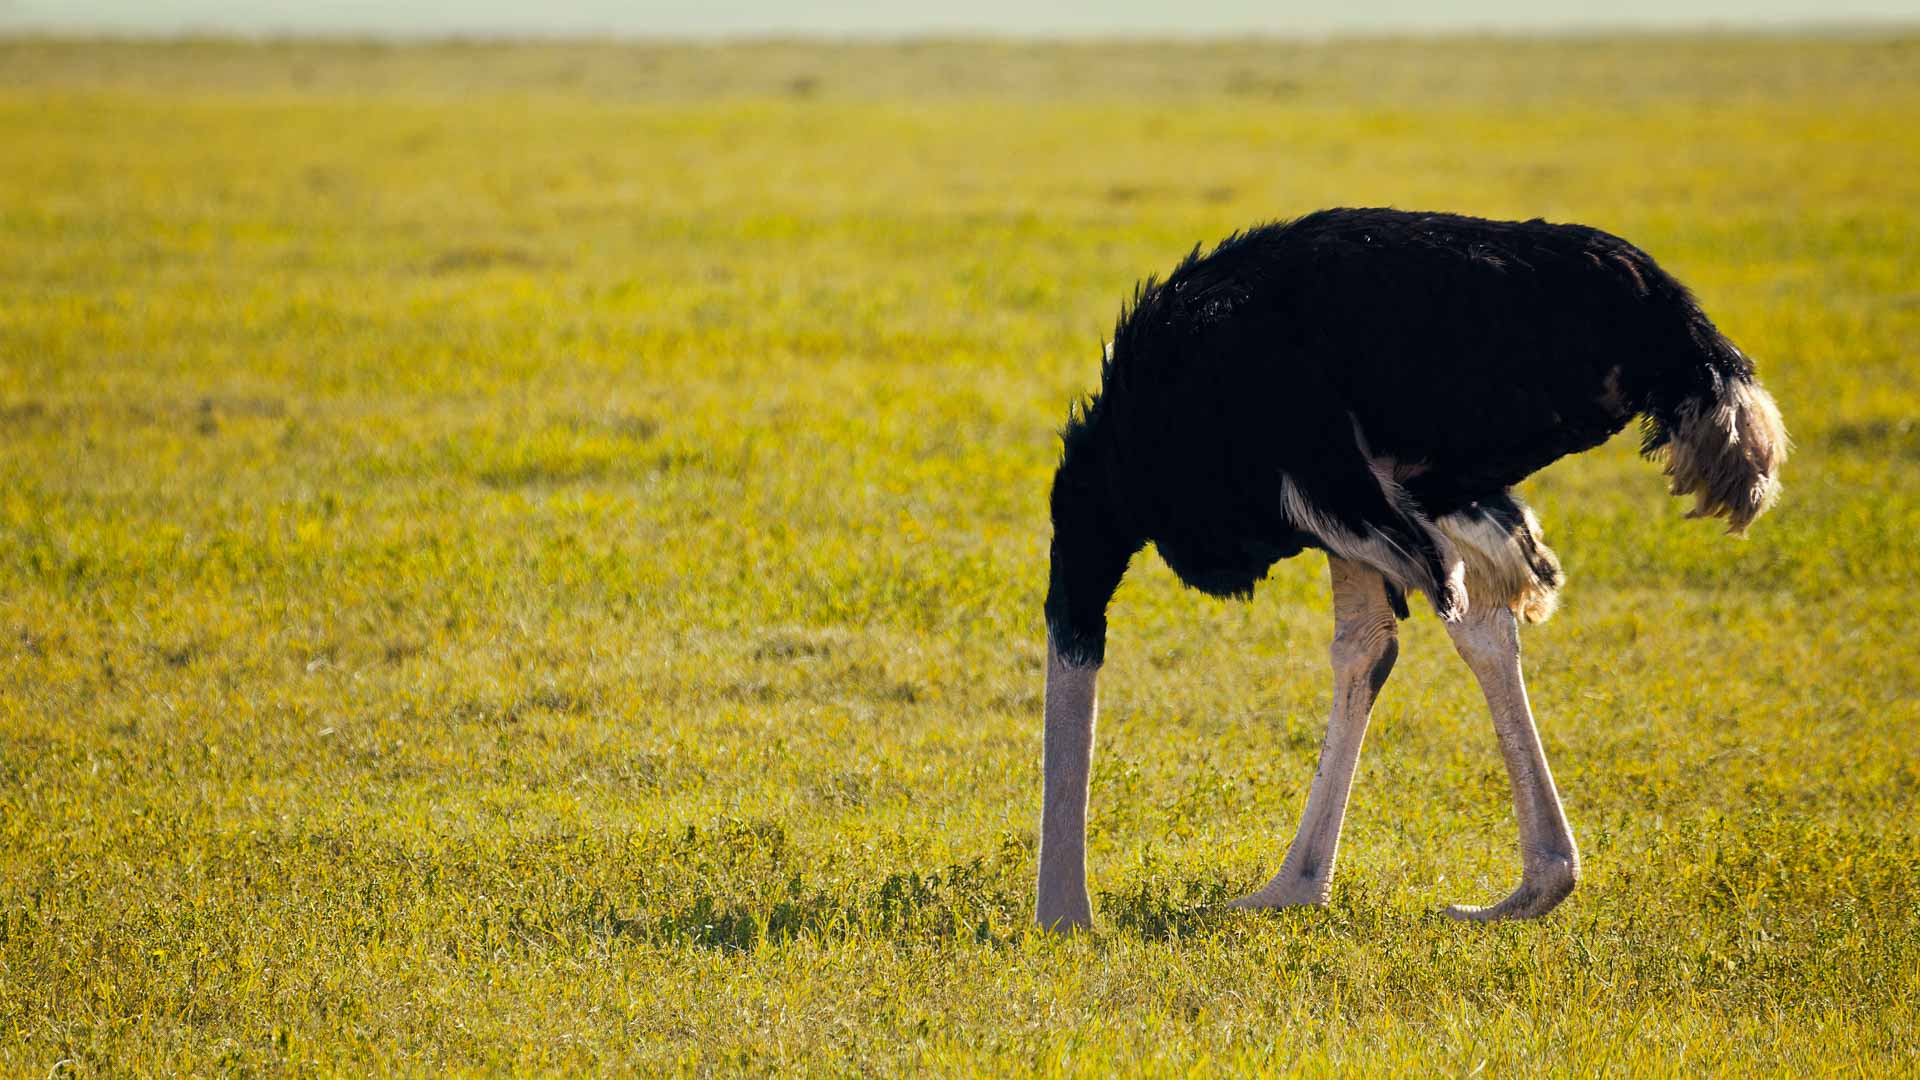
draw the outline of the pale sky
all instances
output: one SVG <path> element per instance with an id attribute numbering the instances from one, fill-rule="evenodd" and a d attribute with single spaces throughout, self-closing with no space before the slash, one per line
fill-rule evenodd
<path id="1" fill-rule="evenodd" d="M 0 0 L 0 31 L 38 30 L 127 33 L 361 33 L 411 35 L 504 34 L 610 34 L 622 36 L 688 36 L 781 34 L 886 35 L 975 32 L 1012 35 L 1265 34 L 1283 35 L 1358 32 L 1712 27 L 1755 28 L 1862 22 L 1920 22 L 1920 0 L 1611 0 L 1601 3 L 1560 0 L 1469 0 L 1453 4 L 1392 0 L 1074 0 L 1063 3 L 981 0 L 938 5 L 923 0 L 709 0 L 280 0 Z"/>

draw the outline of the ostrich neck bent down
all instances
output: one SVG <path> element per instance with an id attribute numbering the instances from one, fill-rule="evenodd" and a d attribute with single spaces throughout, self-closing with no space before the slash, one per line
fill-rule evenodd
<path id="1" fill-rule="evenodd" d="M 1329 557 L 1336 628 L 1330 650 L 1335 682 L 1331 715 L 1307 803 L 1294 840 L 1278 874 L 1260 890 L 1233 902 L 1235 907 L 1262 908 L 1324 904 L 1328 898 L 1345 813 L 1372 706 L 1398 655 L 1397 620 L 1389 602 L 1385 579 L 1371 568 L 1335 557 Z"/>
<path id="2" fill-rule="evenodd" d="M 1097 706 L 1096 687 L 1098 664 L 1078 666 L 1067 663 L 1059 654 L 1049 634 L 1045 695 L 1043 765 L 1044 781 L 1036 913 L 1040 926 L 1061 931 L 1090 926 L 1092 909 L 1086 883 L 1085 828 L 1090 766 Z"/>

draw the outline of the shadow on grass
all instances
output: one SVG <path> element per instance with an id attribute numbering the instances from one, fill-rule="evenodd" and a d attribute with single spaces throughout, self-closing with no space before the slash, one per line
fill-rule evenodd
<path id="1" fill-rule="evenodd" d="M 1233 887 L 1224 877 L 1197 879 L 1178 878 L 1149 872 L 1116 892 L 1100 894 L 1099 915 L 1111 928 L 1150 941 L 1165 941 L 1201 935 L 1223 924 L 1231 915 L 1225 904 L 1246 890 Z"/>
<path id="2" fill-rule="evenodd" d="M 732 888 L 684 887 L 669 891 L 679 895 L 666 905 L 660 890 L 634 914 L 623 914 L 613 900 L 597 892 L 576 915 L 591 936 L 604 940 L 622 939 L 660 944 L 685 944 L 740 953 L 795 940 L 891 940 L 898 943 L 970 941 L 988 945 L 1008 945 L 1032 933 L 1031 853 L 1027 845 L 1011 840 L 998 852 L 930 870 L 907 869 L 869 880 L 818 884 L 803 870 L 781 836 L 769 838 L 767 825 L 757 826 L 762 843 L 770 839 L 779 854 L 754 877 Z M 1187 879 L 1154 872 L 1151 863 L 1118 891 L 1101 893 L 1098 907 L 1105 930 L 1154 942 L 1204 934 L 1227 918 L 1226 901 L 1237 892 L 1224 877 Z M 768 870 L 780 871 L 785 879 L 768 882 Z"/>
<path id="3" fill-rule="evenodd" d="M 597 895 L 582 914 L 592 934 L 607 938 L 627 938 L 656 943 L 677 943 L 745 953 L 762 946 L 801 939 L 891 938 L 902 942 L 970 940 L 982 943 L 1004 942 L 1018 905 L 993 862 L 985 857 L 927 872 L 910 870 L 892 873 L 875 882 L 820 887 L 810 884 L 804 872 L 794 871 L 779 894 L 743 901 L 702 891 L 660 911 L 623 916 L 607 898 Z"/>

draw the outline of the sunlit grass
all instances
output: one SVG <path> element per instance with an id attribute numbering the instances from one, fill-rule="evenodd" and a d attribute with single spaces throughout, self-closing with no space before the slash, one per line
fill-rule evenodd
<path id="1" fill-rule="evenodd" d="M 1920 650 L 1920 285 L 1920 42 L 1890 37 L 1043 46 L 733 47 L 0 44 L 0 1069 L 21 1074 L 372 1068 L 1073 1071 L 1282 1068 L 1503 1074 L 1540 1068 L 1875 1073 L 1912 1067 L 1920 977 Z M 1332 907 L 1270 918 L 1214 909 L 1273 870 L 1304 798 L 1326 704 L 1324 569 L 1311 557 L 1280 565 L 1250 606 L 1207 601 L 1143 558 L 1115 601 L 1090 838 L 1099 935 L 1060 943 L 1026 933 L 1037 800 L 1045 491 L 1067 402 L 1094 379 L 1101 336 L 1135 280 L 1237 227 L 1339 203 L 1579 220 L 1627 235 L 1675 270 L 1759 364 L 1798 441 L 1782 506 L 1742 543 L 1688 521 L 1626 439 L 1548 470 L 1527 488 L 1572 576 L 1562 614 L 1526 639 L 1535 704 L 1587 863 L 1581 891 L 1543 924 L 1462 928 L 1433 910 L 1500 896 L 1518 874 L 1504 775 L 1476 693 L 1430 618 L 1412 621 L 1362 764 Z"/>

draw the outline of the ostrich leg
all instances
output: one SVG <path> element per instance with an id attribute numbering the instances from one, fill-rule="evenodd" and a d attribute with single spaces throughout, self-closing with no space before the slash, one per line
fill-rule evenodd
<path id="1" fill-rule="evenodd" d="M 1261 908 L 1323 904 L 1328 900 L 1345 811 L 1372 705 L 1397 656 L 1397 624 L 1382 576 L 1369 567 L 1335 557 L 1329 557 L 1336 625 L 1330 652 L 1335 677 L 1332 711 L 1306 807 L 1295 837 L 1278 874 L 1260 890 L 1231 903 L 1234 907 Z"/>
<path id="2" fill-rule="evenodd" d="M 1521 673 L 1517 619 L 1506 605 L 1473 606 L 1463 621 L 1447 626 L 1456 648 L 1475 675 L 1487 701 L 1509 775 L 1519 829 L 1523 868 L 1521 884 L 1510 896 L 1489 907 L 1451 906 L 1445 912 L 1452 917 L 1482 921 L 1539 917 L 1549 912 L 1574 889 L 1579 873 L 1579 856 L 1543 751 L 1530 709 Z"/>
<path id="3" fill-rule="evenodd" d="M 1077 666 L 1066 663 L 1058 654 L 1049 638 L 1044 707 L 1043 796 L 1036 911 L 1037 924 L 1046 929 L 1060 931 L 1089 927 L 1091 915 L 1085 864 L 1085 828 L 1089 778 L 1097 706 L 1096 683 L 1098 665 Z"/>

